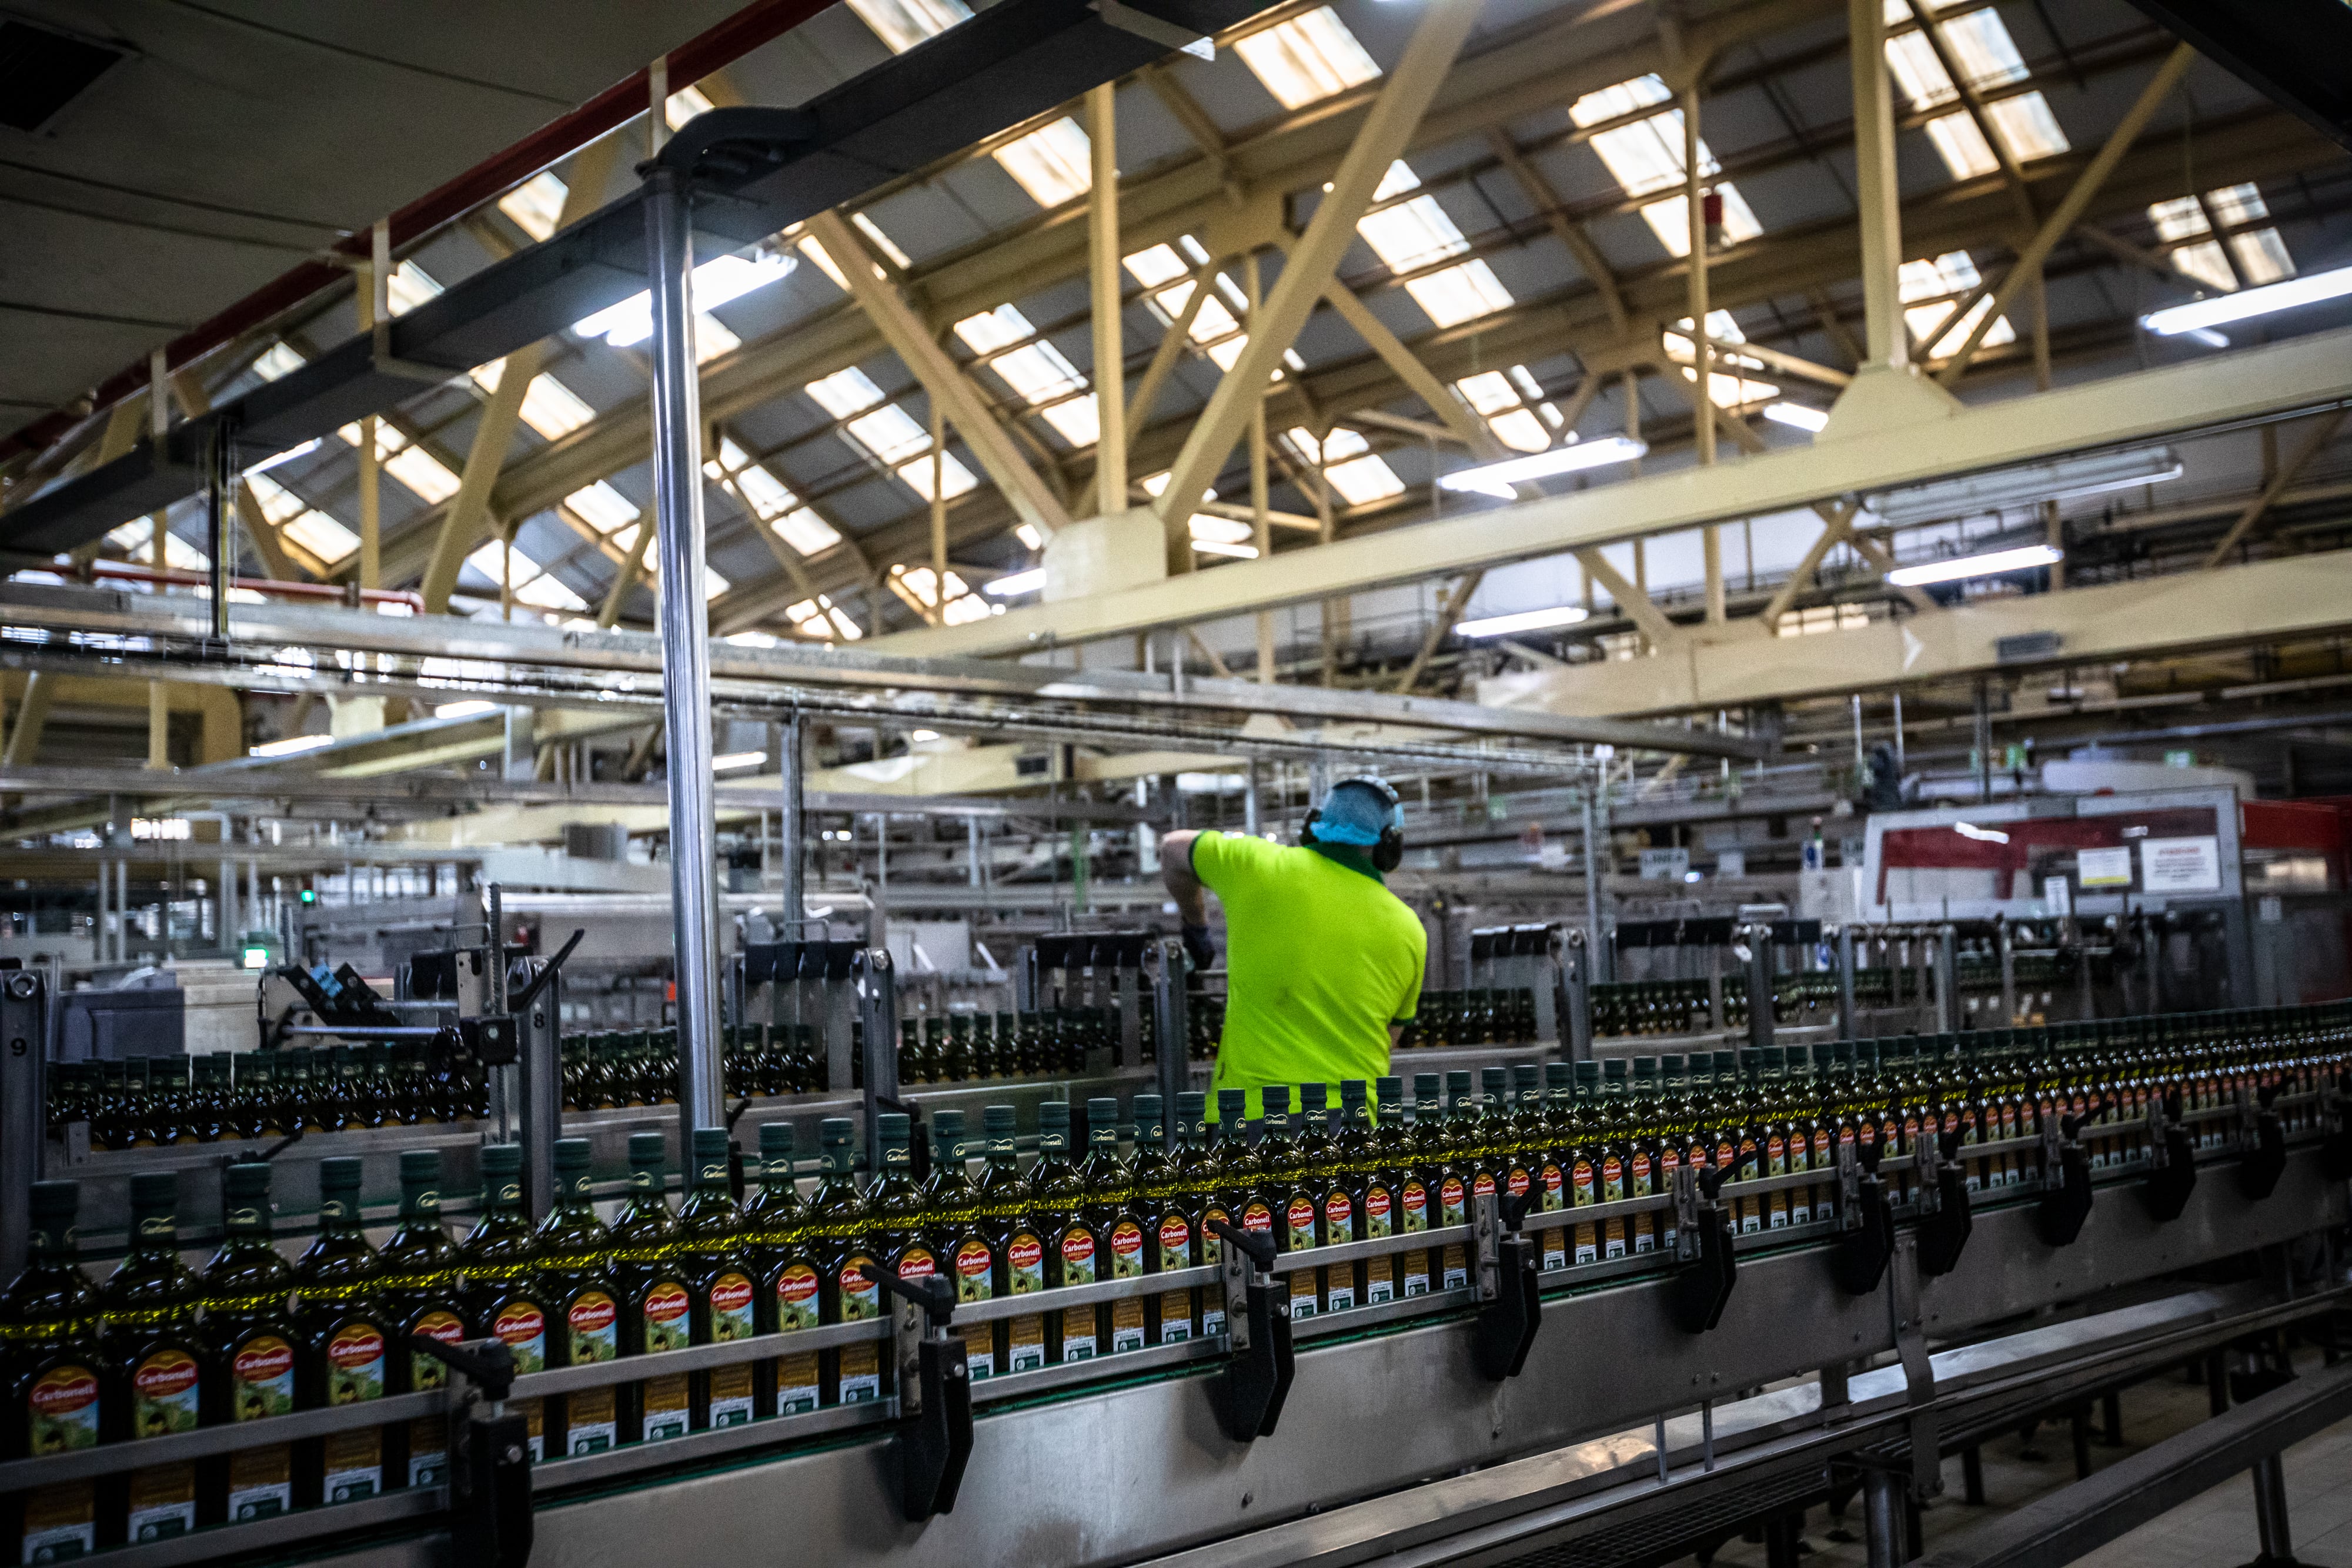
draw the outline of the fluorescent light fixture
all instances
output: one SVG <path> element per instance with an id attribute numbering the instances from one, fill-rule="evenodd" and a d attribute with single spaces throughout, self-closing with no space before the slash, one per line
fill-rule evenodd
<path id="1" fill-rule="evenodd" d="M 2225 334 L 2209 328 L 2191 328 L 2179 334 L 2210 348 L 2224 349 L 2229 348 L 2231 340 Z"/>
<path id="2" fill-rule="evenodd" d="M 1886 580 L 1895 586 L 1913 587 L 2008 572 L 2053 564 L 2063 559 L 2061 551 L 2043 543 L 1978 555 L 1904 567 L 1886 574 Z"/>
<path id="3" fill-rule="evenodd" d="M 2181 460 L 2168 446 L 2157 446 L 2062 458 L 1934 482 L 1883 493 L 1871 499 L 1870 508 L 1885 524 L 1903 528 L 1958 517 L 1980 515 L 2172 480 L 2183 473 Z"/>
<path id="4" fill-rule="evenodd" d="M 1045 571 L 1043 566 L 1001 576 L 985 584 L 982 591 L 996 597 L 1013 597 L 1037 591 L 1045 585 Z"/>
<path id="5" fill-rule="evenodd" d="M 1260 552 L 1255 545 L 1234 543 L 1206 538 L 1195 538 L 1191 540 L 1192 549 L 1196 552 L 1243 559 L 1255 559 Z"/>
<path id="6" fill-rule="evenodd" d="M 1960 836 L 1978 841 L 1999 843 L 2008 843 L 2011 837 L 2005 831 L 1995 829 L 1979 828 L 1964 821 L 1954 823 L 1954 829 Z"/>
<path id="7" fill-rule="evenodd" d="M 2159 335 L 2179 335 L 2352 295 L 2352 266 L 2240 290 L 2154 311 L 2140 319 L 2142 327 Z"/>
<path id="8" fill-rule="evenodd" d="M 248 756 L 258 758 L 274 758 L 299 754 L 331 745 L 334 738 L 329 735 L 305 735 L 289 737 L 248 747 Z"/>
<path id="9" fill-rule="evenodd" d="M 1453 629 L 1456 635 L 1470 638 L 1492 637 L 1579 623 L 1589 619 L 1590 612 L 1580 606 L 1565 605 L 1459 622 Z"/>
<path id="10" fill-rule="evenodd" d="M 761 766 L 767 760 L 767 753 L 763 750 L 719 755 L 712 758 L 710 766 L 714 771 L 724 771 Z"/>
<path id="11" fill-rule="evenodd" d="M 435 717 L 441 719 L 454 719 L 473 716 L 493 711 L 499 706 L 487 700 L 468 699 L 437 706 L 434 708 Z"/>
<path id="12" fill-rule="evenodd" d="M 698 312 L 716 308 L 790 274 L 797 264 L 793 256 L 780 252 L 766 252 L 750 256 L 722 256 L 696 267 L 690 278 L 693 305 Z M 603 337 L 611 347 L 626 347 L 646 340 L 652 333 L 650 293 L 644 291 L 572 324 L 572 332 L 583 337 Z"/>
<path id="13" fill-rule="evenodd" d="M 1633 437 L 1614 435 L 1592 441 L 1580 442 L 1539 453 L 1451 473 L 1441 477 L 1439 483 L 1446 490 L 1485 494 L 1507 500 L 1516 498 L 1511 486 L 1516 482 L 1531 480 L 1639 458 L 1649 451 L 1646 443 Z"/>
<path id="14" fill-rule="evenodd" d="M 1804 405 L 1778 401 L 1768 405 L 1761 411 L 1766 419 L 1811 433 L 1819 433 L 1828 423 L 1828 413 Z"/>

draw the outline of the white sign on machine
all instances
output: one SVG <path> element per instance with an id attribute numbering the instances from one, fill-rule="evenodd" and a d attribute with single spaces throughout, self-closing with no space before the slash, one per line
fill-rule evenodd
<path id="1" fill-rule="evenodd" d="M 2140 844 L 2141 889 L 2150 894 L 2218 893 L 2221 889 L 2218 838 L 2211 836 L 2143 840 Z"/>

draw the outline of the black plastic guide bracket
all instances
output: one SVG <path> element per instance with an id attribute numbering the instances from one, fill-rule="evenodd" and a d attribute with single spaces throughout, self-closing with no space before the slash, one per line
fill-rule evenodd
<path id="1" fill-rule="evenodd" d="M 1875 1291 L 1895 1250 L 1895 1231 L 1884 1181 L 1876 1172 L 1882 1149 L 1874 1144 L 1868 1146 L 1867 1155 L 1860 1144 L 1841 1144 L 1838 1154 L 1838 1205 L 1842 1233 L 1829 1259 L 1832 1278 L 1848 1295 L 1862 1296 Z"/>
<path id="2" fill-rule="evenodd" d="M 2079 1115 L 2062 1116 L 2057 1126 L 2043 1126 L 2043 1176 L 2047 1189 L 2037 1208 L 2037 1228 L 2043 1242 L 2052 1248 L 2063 1248 L 2076 1241 L 2091 1210 L 2094 1197 L 2088 1151 L 2078 1138 L 2083 1126 L 2105 1112 L 2107 1103 L 2102 1099 Z"/>
<path id="3" fill-rule="evenodd" d="M 450 1344 L 422 1335 L 408 1335 L 411 1348 L 445 1364 L 467 1383 L 457 1415 L 450 1423 L 450 1554 L 456 1568 L 522 1568 L 530 1555 L 534 1531 L 528 1422 L 523 1413 L 505 1408 L 517 1370 L 510 1347 L 497 1338 Z"/>
<path id="4" fill-rule="evenodd" d="M 1685 1265 L 1675 1274 L 1669 1287 L 1669 1311 L 1675 1326 L 1688 1333 L 1703 1333 L 1717 1327 L 1736 1281 L 1736 1261 L 1729 1208 L 1720 1199 L 1721 1189 L 1749 1161 L 1759 1157 L 1761 1150 L 1750 1147 L 1724 1167 L 1697 1170 L 1686 1166 L 1675 1171 L 1675 1191 L 1678 1212 L 1677 1253 Z"/>
<path id="5" fill-rule="evenodd" d="M 1223 1219 L 1212 1219 L 1207 1228 L 1223 1241 L 1223 1260 L 1228 1300 L 1227 1321 L 1233 1353 L 1220 1385 L 1219 1416 L 1228 1436 L 1240 1443 L 1272 1435 L 1296 1372 L 1286 1292 L 1278 1292 L 1271 1270 L 1277 1253 L 1273 1236 L 1247 1231 Z M 1234 1301 L 1237 1284 L 1241 1301 Z"/>
<path id="6" fill-rule="evenodd" d="M 1921 1215 L 1917 1227 L 1917 1266 L 1920 1273 L 1933 1278 L 1953 1270 L 1972 1233 L 1972 1205 L 1967 1186 L 1965 1166 L 1957 1156 L 1960 1146 L 1957 1131 L 1945 1131 L 1922 1137 L 1917 1150 Z"/>
<path id="7" fill-rule="evenodd" d="M 1517 1196 L 1491 1194 L 1477 1199 L 1474 1221 L 1478 1260 L 1478 1285 L 1482 1303 L 1476 1318 L 1472 1356 L 1479 1373 L 1489 1381 L 1500 1382 L 1519 1375 L 1540 1324 L 1539 1253 L 1520 1229 L 1532 1193 Z"/>
<path id="8" fill-rule="evenodd" d="M 2152 1098 L 2147 1113 L 2151 1165 L 2147 1178 L 2139 1186 L 2140 1198 L 2149 1216 L 2159 1222 L 2168 1222 L 2179 1217 L 2195 1187 L 2198 1176 L 2193 1142 L 2189 1132 L 2177 1119 L 2180 1100 L 2176 1096 Z"/>
<path id="9" fill-rule="evenodd" d="M 2273 1106 L 2276 1090 L 2264 1090 L 2258 1102 L 2242 1089 L 2239 1092 L 2242 1113 L 2241 1156 L 2235 1175 L 2241 1196 L 2249 1201 L 2265 1200 L 2274 1192 L 2284 1171 L 2286 1158 L 2282 1118 Z"/>
<path id="10" fill-rule="evenodd" d="M 950 1332 L 955 1302 L 953 1287 L 942 1278 L 909 1281 L 869 1263 L 861 1266 L 864 1276 L 898 1301 L 892 1318 L 899 1416 L 898 1443 L 901 1511 L 908 1521 L 918 1523 L 951 1511 L 973 1446 L 973 1419 L 965 1340 Z"/>

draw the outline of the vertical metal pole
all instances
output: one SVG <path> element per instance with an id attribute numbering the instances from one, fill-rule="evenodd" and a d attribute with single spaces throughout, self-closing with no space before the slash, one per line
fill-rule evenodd
<path id="1" fill-rule="evenodd" d="M 863 1073 L 863 1103 L 865 1147 L 869 1162 L 877 1158 L 877 1118 L 885 1107 L 882 1102 L 898 1100 L 900 1090 L 897 1057 L 898 1034 L 894 964 L 887 947 L 876 946 L 861 951 L 856 960 L 864 1051 Z"/>
<path id="2" fill-rule="evenodd" d="M 1980 676 L 1975 685 L 1972 751 L 1979 802 L 1988 802 L 1991 800 L 1993 766 L 1990 756 L 1991 738 L 1989 683 Z"/>
<path id="3" fill-rule="evenodd" d="M 1838 1019 L 1839 1039 L 1850 1040 L 1856 1039 L 1855 965 L 1855 942 L 1853 925 L 1848 921 L 1838 927 L 1836 953 L 1838 971 Z"/>
<path id="4" fill-rule="evenodd" d="M 1956 1033 L 1959 1029 L 1960 1009 L 1957 978 L 1957 929 L 1948 923 L 1937 928 L 1933 936 L 1935 947 L 1934 959 L 1935 1015 L 1937 1033 Z"/>
<path id="5" fill-rule="evenodd" d="M 1091 161 L 1088 235 L 1091 320 L 1099 436 L 1097 450 L 1097 511 L 1103 516 L 1116 516 L 1128 508 L 1127 451 L 1120 265 L 1120 226 L 1116 146 L 1115 86 L 1108 82 L 1088 91 L 1086 100 Z M 1165 1109 L 1171 1119 L 1175 1111 L 1171 1101 Z"/>
<path id="6" fill-rule="evenodd" d="M 1162 937 L 1154 944 L 1158 951 L 1155 974 L 1156 1082 L 1165 1108 L 1164 1133 L 1168 1148 L 1173 1148 L 1180 1134 L 1177 1096 L 1187 1089 L 1190 1082 L 1188 997 L 1185 983 L 1185 956 L 1181 940 Z"/>
<path id="7" fill-rule="evenodd" d="M 1255 758 L 1246 763 L 1244 796 L 1244 831 L 1245 835 L 1254 838 L 1259 836 L 1261 831 L 1260 784 L 1260 764 Z"/>
<path id="8" fill-rule="evenodd" d="M 1863 285 L 1865 310 L 1865 369 L 1883 367 L 1902 371 L 1909 363 L 1909 349 L 1899 294 L 1898 271 L 1902 258 L 1895 128 L 1885 51 L 1885 24 L 1881 0 L 1849 0 L 1849 33 L 1854 116 Z"/>
<path id="9" fill-rule="evenodd" d="M 968 885 L 975 889 L 982 888 L 982 846 L 979 818 L 975 815 L 967 818 Z"/>
<path id="10" fill-rule="evenodd" d="M 1996 917 L 1996 938 L 2000 966 L 2002 1013 L 1999 1027 L 2011 1028 L 2020 1023 L 2016 984 L 2013 929 L 2006 919 Z"/>
<path id="11" fill-rule="evenodd" d="M 646 178 L 655 365 L 652 384 L 654 496 L 660 576 L 659 591 L 677 1005 L 681 1140 L 690 1145 L 693 1130 L 725 1125 L 717 988 L 719 940 L 713 855 L 715 840 L 708 611 L 703 591 L 705 526 L 700 462 L 701 427 L 691 285 L 690 193 L 682 172 L 656 165 Z"/>
<path id="12" fill-rule="evenodd" d="M 1899 1568 L 1906 1557 L 1906 1522 L 1899 1479 L 1891 1472 L 1874 1468 L 1864 1470 L 1863 1476 L 1868 1568 Z"/>
<path id="13" fill-rule="evenodd" d="M 1582 803 L 1582 846 L 1587 893 L 1586 930 L 1587 944 L 1586 976 L 1588 983 L 1611 977 L 1602 918 L 1603 898 L 1598 838 L 1597 783 L 1588 785 Z"/>
<path id="14" fill-rule="evenodd" d="M 1894 727 L 1894 751 L 1898 787 L 1906 765 L 1906 758 L 1903 713 L 1903 701 L 1900 690 L 1892 693 L 1892 717 Z"/>
<path id="15" fill-rule="evenodd" d="M 236 437 L 233 424 L 225 415 L 216 420 L 208 448 L 206 483 L 208 573 L 212 637 L 224 643 L 229 635 L 228 598 L 235 550 L 234 533 L 234 493 L 236 481 Z"/>
<path id="16" fill-rule="evenodd" d="M 1746 928 L 1749 952 L 1747 967 L 1748 1013 L 1748 1022 L 1750 1045 L 1758 1049 L 1768 1047 L 1773 1042 L 1775 1024 L 1773 1014 L 1773 975 L 1770 925 L 1759 923 Z"/>
<path id="17" fill-rule="evenodd" d="M 805 918 L 804 865 L 804 812 L 802 716 L 797 712 L 778 727 L 782 795 L 782 808 L 778 825 L 782 869 L 782 939 L 798 942 L 803 935 L 799 923 Z"/>
<path id="18" fill-rule="evenodd" d="M 541 988 L 526 1015 L 517 1019 L 521 1142 L 525 1152 L 525 1196 L 527 1209 L 534 1222 L 541 1220 L 554 1206 L 553 1144 L 562 1134 L 561 973 Z M 544 959 L 530 961 L 533 978 Z"/>
<path id="19" fill-rule="evenodd" d="M 47 1139 L 45 1075 L 46 1061 L 45 988 L 39 973 L 21 970 L 5 977 L 5 988 L 0 988 L 0 1277 L 13 1279 L 24 1267 L 29 1245 L 29 1206 L 32 1185 L 41 1177 L 41 1160 Z"/>

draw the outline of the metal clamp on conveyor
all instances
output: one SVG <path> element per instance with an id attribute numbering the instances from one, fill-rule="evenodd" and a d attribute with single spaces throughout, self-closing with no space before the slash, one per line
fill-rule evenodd
<path id="1" fill-rule="evenodd" d="M 2139 1189 L 2140 1199 L 2151 1218 L 2162 1223 L 2179 1218 L 2195 1188 L 2197 1180 L 2195 1145 L 2189 1131 L 2178 1119 L 2180 1104 L 2179 1095 L 2153 1097 L 2147 1110 L 2150 1155 L 2147 1174 Z"/>
<path id="2" fill-rule="evenodd" d="M 1973 1210 L 1964 1166 L 1957 1157 L 1960 1144 L 1957 1129 L 1928 1134 L 1920 1140 L 1915 1163 L 1919 1192 L 1919 1216 L 1917 1223 L 1917 1266 L 1921 1274 L 1933 1277 L 1949 1273 L 1956 1266 L 1973 1230 Z"/>
<path id="3" fill-rule="evenodd" d="M 1751 1145 L 1727 1166 L 1698 1170 L 1685 1165 L 1675 1173 L 1677 1216 L 1677 1254 L 1685 1266 L 1675 1274 L 1668 1294 L 1671 1317 L 1677 1327 L 1689 1333 L 1706 1333 L 1717 1326 L 1736 1280 L 1736 1260 L 1729 1207 L 1721 1201 L 1721 1189 L 1748 1161 L 1759 1157 L 1761 1150 Z"/>
<path id="4" fill-rule="evenodd" d="M 521 1568 L 530 1555 L 534 1531 L 528 1417 L 520 1410 L 509 1410 L 506 1404 L 517 1373 L 513 1354 L 506 1342 L 496 1338 L 449 1344 L 425 1335 L 410 1334 L 410 1348 L 444 1363 L 465 1382 L 450 1418 L 449 1513 L 452 1562 L 459 1568 Z"/>
<path id="5" fill-rule="evenodd" d="M 1218 1413 L 1228 1436 L 1242 1443 L 1273 1434 L 1295 1373 L 1287 1291 L 1277 1291 L 1271 1270 L 1277 1253 L 1272 1235 L 1249 1232 L 1221 1218 L 1211 1218 L 1207 1228 L 1223 1240 L 1222 1261 L 1232 1354 L 1223 1381 Z"/>
<path id="6" fill-rule="evenodd" d="M 1481 1304 L 1476 1318 L 1473 1354 L 1478 1371 L 1490 1381 L 1500 1382 L 1519 1374 L 1540 1323 L 1539 1251 L 1520 1228 L 1533 1193 L 1514 1196 L 1490 1193 L 1476 1199 L 1473 1226 L 1477 1255 L 1477 1286 Z"/>
<path id="7" fill-rule="evenodd" d="M 2082 1113 L 2062 1116 L 2055 1126 L 2044 1123 L 2042 1170 L 2044 1191 L 2037 1210 L 2037 1228 L 2043 1243 L 2055 1249 L 2071 1245 L 2077 1238 L 2091 1211 L 2094 1199 L 2089 1153 L 2079 1138 L 2082 1127 L 2104 1113 L 2108 1103 L 2101 1099 Z"/>
<path id="8" fill-rule="evenodd" d="M 2258 1100 L 2242 1087 L 2237 1092 L 2242 1119 L 2242 1154 L 2235 1176 L 2241 1195 L 2250 1201 L 2260 1201 L 2272 1196 L 2284 1172 L 2286 1156 L 2283 1120 L 2275 1103 L 2276 1089 L 2264 1090 Z"/>
<path id="9" fill-rule="evenodd" d="M 950 1333 L 955 1301 L 953 1286 L 945 1279 L 906 1280 L 869 1263 L 861 1266 L 864 1276 L 899 1301 L 892 1320 L 900 1422 L 898 1436 L 901 1511 L 906 1521 L 918 1523 L 952 1510 L 973 1445 L 972 1406 L 965 1339 Z"/>
<path id="10" fill-rule="evenodd" d="M 1883 1177 L 1879 1174 L 1880 1145 L 1842 1141 L 1838 1148 L 1836 1193 L 1840 1236 L 1829 1258 L 1832 1274 L 1841 1288 L 1853 1296 L 1867 1295 L 1876 1289 L 1894 1250 L 1894 1227 Z"/>

